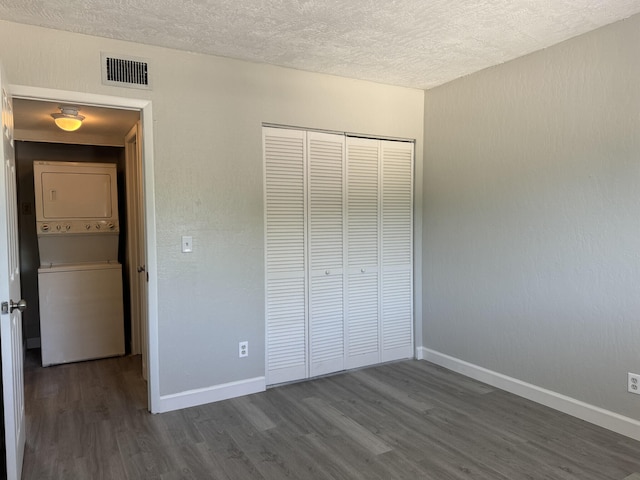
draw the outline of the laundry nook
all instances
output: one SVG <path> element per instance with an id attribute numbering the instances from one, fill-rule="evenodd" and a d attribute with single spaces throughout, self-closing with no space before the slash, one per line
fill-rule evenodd
<path id="1" fill-rule="evenodd" d="M 34 161 L 35 214 L 40 264 L 38 271 L 42 362 L 43 366 L 121 355 L 125 353 L 123 320 L 122 267 L 118 260 L 119 225 L 118 218 L 116 164 Z"/>

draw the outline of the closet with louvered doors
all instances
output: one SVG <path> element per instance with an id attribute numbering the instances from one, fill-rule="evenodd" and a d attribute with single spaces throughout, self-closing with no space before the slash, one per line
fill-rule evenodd
<path id="1" fill-rule="evenodd" d="M 413 143 L 356 138 L 343 135 L 268 127 L 263 127 L 265 177 L 266 295 L 266 364 L 267 384 L 271 385 L 401 358 L 413 357 L 412 279 Z"/>

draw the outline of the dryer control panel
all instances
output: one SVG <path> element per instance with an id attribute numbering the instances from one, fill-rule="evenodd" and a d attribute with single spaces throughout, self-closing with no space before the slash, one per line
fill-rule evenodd
<path id="1" fill-rule="evenodd" d="M 44 235 L 69 234 L 90 234 L 119 233 L 119 225 L 117 220 L 68 220 L 66 221 L 40 221 L 36 222 L 37 233 L 39 236 Z"/>

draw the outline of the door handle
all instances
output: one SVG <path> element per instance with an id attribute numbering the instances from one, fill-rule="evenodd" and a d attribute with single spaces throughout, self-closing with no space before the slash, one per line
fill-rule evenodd
<path id="1" fill-rule="evenodd" d="M 142 273 L 142 272 L 146 271 L 146 266 L 144 265 L 137 267 L 137 271 L 138 273 Z"/>
<path id="2" fill-rule="evenodd" d="M 17 309 L 21 312 L 25 311 L 27 307 L 27 302 L 23 298 L 16 303 L 14 303 L 12 299 L 8 302 L 2 302 L 2 313 L 5 314 L 12 312 Z"/>

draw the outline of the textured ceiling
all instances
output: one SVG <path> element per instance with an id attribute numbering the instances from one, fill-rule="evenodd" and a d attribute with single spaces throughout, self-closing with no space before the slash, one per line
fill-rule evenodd
<path id="1" fill-rule="evenodd" d="M 640 12 L 640 0 L 302 0 L 110 0 L 0 0 L 0 18 L 5 20 L 136 42 L 278 65 L 299 69 L 416 88 L 428 88 L 546 47 Z"/>

